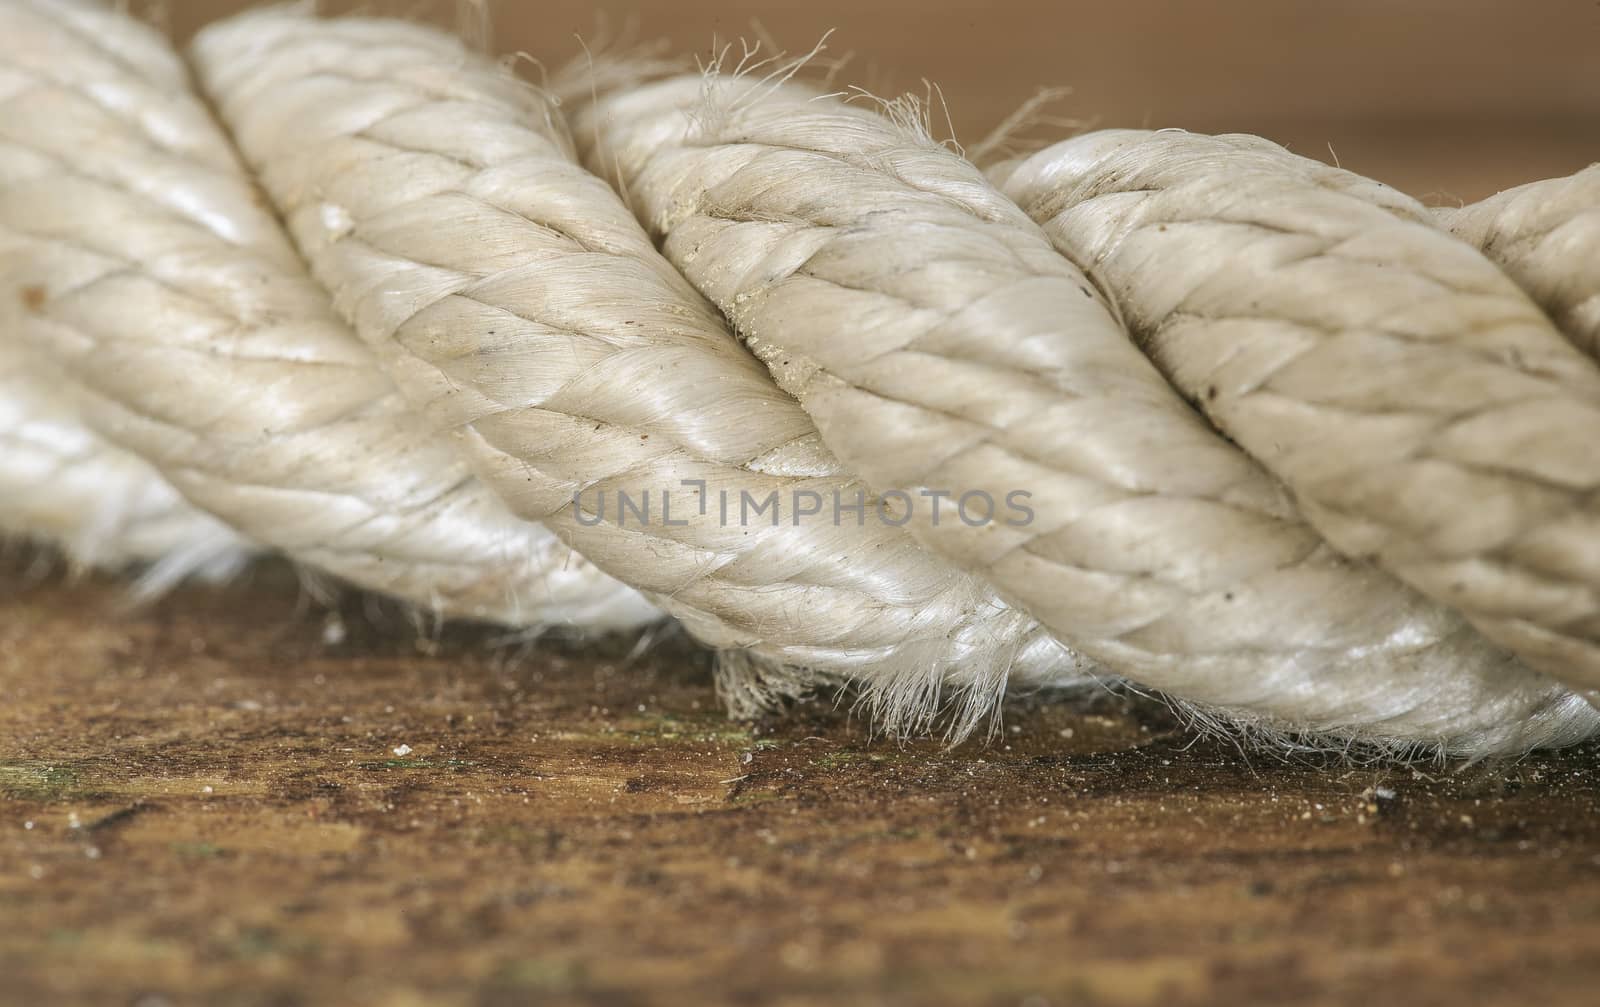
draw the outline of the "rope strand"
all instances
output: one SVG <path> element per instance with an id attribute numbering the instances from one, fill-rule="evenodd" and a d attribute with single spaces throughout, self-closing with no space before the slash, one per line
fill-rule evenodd
<path id="1" fill-rule="evenodd" d="M 0 54 L 8 70 L 0 130 L 0 226 L 5 232 L 4 275 L 17 294 L 4 300 L 8 338 L 20 339 L 71 377 L 84 422 L 99 435 L 151 461 L 182 495 L 257 542 L 348 580 L 454 615 L 525 624 L 579 621 L 607 627 L 635 626 L 655 616 L 637 595 L 575 558 L 545 529 L 516 519 L 470 475 L 453 448 L 408 410 L 366 350 L 334 315 L 239 165 L 227 139 L 189 89 L 183 65 L 152 32 L 123 16 L 84 6 L 17 0 L 0 7 Z"/>
<path id="2" fill-rule="evenodd" d="M 1302 511 L 1330 543 L 1350 557 L 1372 558 L 1424 593 L 1465 613 L 1486 636 L 1579 689 L 1600 689 L 1600 460 L 1591 432 L 1600 428 L 1600 370 L 1567 342 L 1516 284 L 1475 250 L 1437 229 L 1427 210 L 1399 193 L 1252 137 L 1210 137 L 1174 132 L 1106 131 L 1053 146 L 1014 167 L 1005 186 L 1070 260 L 1083 264 L 1116 299 L 1135 339 L 1190 402 L 1294 491 Z"/>

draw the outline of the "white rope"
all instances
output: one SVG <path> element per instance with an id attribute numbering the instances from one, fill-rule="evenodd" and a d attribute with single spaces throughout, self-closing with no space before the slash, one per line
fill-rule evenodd
<path id="1" fill-rule="evenodd" d="M 566 110 L 593 176 L 578 166 L 562 112 L 454 39 L 412 24 L 262 9 L 210 27 L 195 41 L 194 65 L 222 128 L 190 93 L 184 68 L 151 31 L 87 5 L 0 3 L 0 333 L 21 376 L 27 353 L 68 380 L 40 394 L 36 379 L 0 380 L 0 405 L 21 424 L 60 423 L 145 458 L 185 497 L 254 541 L 356 582 L 447 612 L 523 623 L 636 624 L 652 610 L 601 570 L 635 587 L 724 656 L 723 687 L 745 708 L 824 682 L 856 681 L 888 727 L 918 730 L 944 708 L 958 737 L 986 717 L 1007 685 L 1082 682 L 1080 658 L 1245 727 L 1481 755 L 1573 742 L 1600 727 L 1596 708 L 1488 642 L 1443 600 L 1550 673 L 1587 687 L 1588 542 L 1579 492 L 1547 484 L 1588 479 L 1580 435 L 1555 427 L 1600 381 L 1508 280 L 1517 280 L 1581 343 L 1594 331 L 1595 272 L 1566 265 L 1564 250 L 1594 247 L 1594 183 L 1581 176 L 1440 218 L 1501 262 L 1503 274 L 1407 201 L 1353 175 L 1316 175 L 1263 142 L 1156 135 L 1210 153 L 1101 163 L 1133 134 L 1095 134 L 995 171 L 1022 210 L 965 160 L 928 140 L 910 107 L 855 107 L 782 80 L 712 74 L 605 92 Z M 1431 419 L 1531 380 L 1521 425 L 1448 441 L 1494 478 L 1500 506 L 1485 515 L 1448 493 L 1414 500 L 1376 452 L 1321 414 L 1282 433 L 1346 483 L 1286 462 L 1244 378 L 1209 396 L 1215 370 L 1246 365 L 1216 341 L 1259 294 L 1270 339 L 1295 349 L 1303 314 L 1338 321 L 1323 389 L 1312 373 L 1293 387 L 1305 404 L 1411 383 L 1405 408 Z M 1492 319 L 1527 355 L 1473 386 L 1419 352 L 1403 377 L 1334 353 L 1394 288 L 1304 283 L 1260 266 L 1228 217 L 1226 173 L 1271 189 L 1274 233 L 1358 227 L 1371 257 L 1398 256 L 1414 274 L 1489 292 L 1409 319 L 1447 362 Z M 1521 536 L 1514 558 L 1494 553 L 1494 605 L 1441 589 L 1420 518 L 1431 506 L 1463 532 L 1511 520 Z M 18 503 L 0 495 L 0 527 L 64 537 L 88 525 L 64 480 Z M 781 502 L 778 524 L 721 514 L 722 492 Z M 106 447 L 184 521 L 204 523 L 136 459 Z M 0 428 L 0 487 L 41 468 Z M 259 207 L 235 144 L 288 228 Z M 1126 239 L 1154 205 L 1152 251 Z M 1379 559 L 1437 600 L 1334 548 Z M 864 493 L 863 522 L 830 509 Z M 1169 349 L 1172 321 L 1183 321 L 1185 355 Z M 623 515 L 620 494 L 656 507 Z M 1169 380 L 1241 446 L 1214 431 Z M 621 187 L 640 225 L 601 179 Z"/>

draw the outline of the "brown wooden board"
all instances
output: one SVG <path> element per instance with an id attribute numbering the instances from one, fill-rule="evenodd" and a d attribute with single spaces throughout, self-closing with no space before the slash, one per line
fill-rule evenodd
<path id="1" fill-rule="evenodd" d="M 1284 759 L 1186 735 L 1158 705 L 1113 696 L 1013 702 L 997 740 L 952 751 L 879 739 L 827 700 L 757 724 L 729 722 L 717 709 L 705 656 L 670 638 L 631 658 L 632 641 L 511 643 L 482 628 L 419 633 L 390 606 L 352 597 L 332 614 L 304 596 L 287 570 L 269 567 L 226 589 L 187 588 L 146 611 L 126 612 L 117 581 L 67 581 L 24 552 L 2 569 L 0 652 L 0 1003 L 164 1004 L 857 1003 L 861 1004 L 1590 1003 L 1600 976 L 1600 751 L 1592 747 L 1488 767 L 1365 767 L 1327 756 Z"/>

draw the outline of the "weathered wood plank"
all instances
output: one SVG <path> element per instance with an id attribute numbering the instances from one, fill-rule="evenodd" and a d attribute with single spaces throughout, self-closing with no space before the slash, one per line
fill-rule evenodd
<path id="1" fill-rule="evenodd" d="M 498 645 L 482 630 L 419 636 L 393 610 L 354 598 L 335 617 L 306 602 L 284 570 L 265 570 L 226 590 L 188 589 L 145 612 L 120 613 L 118 584 L 47 577 L 28 587 L 12 562 L 0 615 L 0 1002 L 268 1003 L 780 1002 L 939 1003 L 1450 1002 L 1515 993 L 1515 1002 L 1581 1002 L 1600 978 L 1600 752 L 1589 748 L 1492 768 L 1362 768 L 1323 758 L 1285 761 L 1187 737 L 1157 708 L 1116 699 L 1014 705 L 1000 740 L 951 752 L 878 740 L 824 702 L 763 724 L 728 723 L 717 710 L 702 654 L 668 640 L 629 662 L 627 643 Z"/>

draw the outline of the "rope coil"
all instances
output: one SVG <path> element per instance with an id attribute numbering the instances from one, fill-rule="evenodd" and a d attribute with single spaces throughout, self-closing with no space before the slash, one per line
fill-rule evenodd
<path id="1" fill-rule="evenodd" d="M 627 628 L 666 612 L 722 655 L 723 692 L 746 710 L 824 683 L 855 682 L 890 730 L 923 731 L 942 712 L 958 738 L 988 718 L 1008 684 L 1051 685 L 1122 676 L 1245 729 L 1479 756 L 1571 743 L 1593 733 L 1600 542 L 1589 516 L 1600 463 L 1585 434 L 1600 403 L 1600 371 L 1581 354 L 1600 330 L 1600 200 L 1596 169 L 1437 215 L 1374 182 L 1303 160 L 1259 139 L 1105 130 L 983 171 L 929 139 L 905 107 L 865 108 L 774 76 L 709 73 L 608 89 L 558 105 L 444 33 L 400 21 L 316 18 L 294 9 L 255 10 L 203 30 L 185 66 L 149 28 L 89 5 L 9 0 L 0 15 L 0 418 L 0 485 L 31 488 L 0 496 L 0 528 L 70 542 L 107 520 L 74 503 L 73 482 L 120 465 L 149 486 L 112 547 L 74 553 L 89 563 L 267 549 L 436 610 L 509 622 Z M 16 446 L 46 422 L 65 424 L 51 470 Z M 725 518 L 728 495 L 780 502 L 771 519 Z M 161 535 L 134 532 L 149 509 L 175 518 Z"/>

